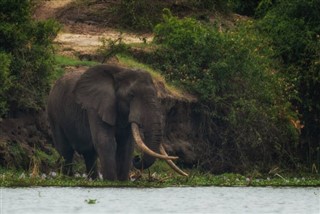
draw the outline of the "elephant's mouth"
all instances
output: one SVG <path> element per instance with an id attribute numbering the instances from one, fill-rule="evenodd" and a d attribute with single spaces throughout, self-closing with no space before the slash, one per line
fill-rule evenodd
<path id="1" fill-rule="evenodd" d="M 131 123 L 131 127 L 134 140 L 139 148 L 141 149 L 141 151 L 147 154 L 156 158 L 162 159 L 166 161 L 169 166 L 175 171 L 181 175 L 186 176 L 188 176 L 188 174 L 184 172 L 177 166 L 176 166 L 172 160 L 175 160 L 179 158 L 175 156 L 169 156 L 166 152 L 161 143 L 160 148 L 160 152 L 161 154 L 155 152 L 148 148 L 143 141 L 140 135 L 139 126 L 135 123 Z"/>

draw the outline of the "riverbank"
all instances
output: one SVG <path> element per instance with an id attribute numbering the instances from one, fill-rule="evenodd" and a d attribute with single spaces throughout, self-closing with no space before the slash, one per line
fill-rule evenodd
<path id="1" fill-rule="evenodd" d="M 32 187 L 36 186 L 47 187 L 120 187 L 143 188 L 185 187 L 201 187 L 210 186 L 233 187 L 245 187 L 249 186 L 256 187 L 320 187 L 320 176 L 311 174 L 297 175 L 288 175 L 276 173 L 274 174 L 254 176 L 255 175 L 244 175 L 229 173 L 218 175 L 203 173 L 196 170 L 189 171 L 189 177 L 183 177 L 170 173 L 159 173 L 154 172 L 134 173 L 131 174 L 131 180 L 126 182 L 112 182 L 108 181 L 87 179 L 86 174 L 76 174 L 75 177 L 67 177 L 52 171 L 48 174 L 44 174 L 34 175 L 31 173 L 20 171 L 7 171 L 5 170 L 0 173 L 1 183 L 1 187 Z"/>

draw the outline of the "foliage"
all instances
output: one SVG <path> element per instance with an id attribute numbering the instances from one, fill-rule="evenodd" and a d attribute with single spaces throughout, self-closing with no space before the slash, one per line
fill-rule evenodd
<path id="1" fill-rule="evenodd" d="M 122 37 L 121 35 L 116 39 L 115 40 L 109 39 L 102 39 L 102 46 L 98 49 L 97 53 L 103 57 L 103 59 L 102 63 L 103 63 L 107 60 L 113 57 L 117 54 L 126 53 L 130 48 L 129 46 L 122 42 Z"/>
<path id="2" fill-rule="evenodd" d="M 30 172 L 39 171 L 45 172 L 49 169 L 57 169 L 59 166 L 59 155 L 55 149 L 50 145 L 44 145 L 39 143 L 38 147 L 35 145 L 31 146 L 27 143 L 22 141 L 19 142 L 7 140 L 8 141 L 0 140 L 0 147 L 1 151 L 0 153 L 2 157 L 0 161 L 0 165 L 4 167 L 9 169 L 24 170 L 29 170 Z"/>
<path id="3" fill-rule="evenodd" d="M 0 93 L 0 117 L 5 114 L 8 110 L 8 106 L 7 99 L 5 99 L 5 97 L 12 83 L 11 84 L 10 72 L 9 68 L 11 63 L 11 56 L 3 52 L 0 52 L 0 86 L 1 84 Z"/>
<path id="4" fill-rule="evenodd" d="M 19 187 L 42 186 L 76 187 L 144 187 L 161 188 L 165 187 L 206 186 L 225 186 L 229 187 L 236 186 L 258 186 L 256 187 L 272 186 L 276 187 L 281 186 L 310 187 L 320 187 L 320 181 L 319 176 L 313 175 L 300 175 L 296 176 L 280 174 L 271 175 L 273 174 L 255 176 L 236 174 L 227 173 L 219 175 L 215 175 L 204 173 L 194 170 L 190 172 L 190 177 L 188 178 L 162 173 L 157 174 L 155 173 L 144 172 L 140 177 L 134 180 L 123 182 L 116 181 L 114 182 L 98 180 L 93 181 L 82 177 L 68 177 L 52 172 L 49 174 L 40 174 L 35 176 L 22 171 L 9 171 L 0 169 L 1 187 Z"/>
<path id="5" fill-rule="evenodd" d="M 282 72 L 284 77 L 293 83 L 289 91 L 291 101 L 297 109 L 301 115 L 302 124 L 304 125 L 302 132 L 301 155 L 309 164 L 309 166 L 316 163 L 319 169 L 320 163 L 320 108 L 319 102 L 320 98 L 320 60 L 319 62 L 320 54 L 320 1 L 312 0 L 283 0 L 273 4 L 269 11 L 267 11 L 265 16 L 259 21 L 258 25 L 262 33 L 270 37 L 274 50 L 275 57 L 280 59 L 282 67 Z"/>
<path id="6" fill-rule="evenodd" d="M 154 52 L 154 58 L 153 65 L 162 70 L 167 80 L 181 84 L 186 89 L 197 94 L 200 99 L 200 103 L 197 110 L 202 122 L 198 131 L 209 143 L 197 146 L 201 166 L 214 172 L 233 171 L 242 171 L 257 168 L 261 170 L 267 170 L 274 164 L 286 163 L 288 165 L 295 165 L 295 158 L 292 154 L 297 140 L 297 132 L 291 124 L 290 119 L 296 120 L 296 116 L 284 95 L 283 90 L 286 85 L 270 62 L 271 49 L 266 48 L 264 40 L 254 30 L 250 21 L 238 27 L 234 30 L 223 33 L 214 27 L 202 25 L 194 19 L 186 18 L 181 20 L 173 16 L 167 11 L 163 22 L 155 28 L 155 42 L 160 44 L 160 48 Z"/>
<path id="7" fill-rule="evenodd" d="M 2 156 L 1 161 L 1 165 L 9 168 L 16 169 L 27 169 L 30 162 L 30 160 L 28 156 L 28 152 L 18 143 L 17 142 L 7 141 L 1 140 L 0 142 L 1 156 Z"/>
<path id="8" fill-rule="evenodd" d="M 210 13 L 213 12 L 228 12 L 227 2 L 222 0 L 189 0 L 173 1 L 169 0 L 165 1 L 155 0 L 151 1 L 145 0 L 120 0 L 120 2 L 115 8 L 114 12 L 121 27 L 131 30 L 140 31 L 151 31 L 155 25 L 161 22 L 162 14 L 163 9 L 170 8 L 178 14 L 185 14 L 186 11 L 190 11 L 188 15 L 192 15 L 197 16 L 202 19 Z"/>
<path id="9" fill-rule="evenodd" d="M 115 8 L 115 14 L 121 26 L 131 30 L 146 31 L 151 30 L 155 24 L 159 22 L 161 18 L 161 12 L 163 8 L 163 3 L 160 1 L 138 0 L 121 0 L 119 5 Z"/>
<path id="10" fill-rule="evenodd" d="M 181 2 L 183 3 L 182 4 L 190 5 L 191 7 L 196 8 L 202 10 L 217 11 L 222 12 L 227 10 L 227 6 L 226 1 L 220 0 L 185 0 Z"/>
<path id="11" fill-rule="evenodd" d="M 230 9 L 231 10 L 237 13 L 242 15 L 253 16 L 258 5 L 260 4 L 261 0 L 228 0 L 228 6 Z M 266 1 L 270 1 L 272 0 L 268 0 Z"/>
<path id="12" fill-rule="evenodd" d="M 5 90 L 6 92 L 3 98 L 6 102 L 7 107 L 9 114 L 14 115 L 17 111 L 36 110 L 42 108 L 45 96 L 48 92 L 49 88 L 49 80 L 50 74 L 54 60 L 52 55 L 53 51 L 51 46 L 51 42 L 55 36 L 59 28 L 58 24 L 51 20 L 40 22 L 33 21 L 31 17 L 31 5 L 30 1 L 18 1 L 0 0 L 0 51 L 10 57 L 11 63 L 8 65 L 8 56 L 6 60 L 6 65 L 1 66 L 7 66 L 5 78 L 7 83 L 11 81 L 10 87 Z M 1 117 L 5 113 L 2 106 Z M 1 71 L 3 79 L 3 72 Z"/>

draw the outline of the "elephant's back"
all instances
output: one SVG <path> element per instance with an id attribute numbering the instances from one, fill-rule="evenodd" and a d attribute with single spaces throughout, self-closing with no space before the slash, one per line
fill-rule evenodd
<path id="1" fill-rule="evenodd" d="M 54 98 L 55 98 L 53 94 L 58 93 L 65 93 L 73 89 L 76 83 L 84 72 L 84 70 L 76 70 L 68 72 L 58 79 L 55 83 L 50 92 L 49 97 Z"/>
<path id="2" fill-rule="evenodd" d="M 47 110 L 49 121 L 52 123 L 64 124 L 68 120 L 71 118 L 78 117 L 83 114 L 83 110 L 82 110 L 80 105 L 76 103 L 75 98 L 73 93 L 73 89 L 76 83 L 79 79 L 83 72 L 82 70 L 75 71 L 69 72 L 56 81 L 49 94 L 47 105 Z"/>

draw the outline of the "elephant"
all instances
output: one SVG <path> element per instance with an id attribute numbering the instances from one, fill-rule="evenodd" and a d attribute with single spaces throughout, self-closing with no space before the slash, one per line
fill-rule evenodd
<path id="1" fill-rule="evenodd" d="M 147 71 L 129 69 L 115 65 L 102 64 L 93 66 L 85 71 L 76 70 L 69 72 L 56 81 L 49 94 L 47 104 L 47 115 L 52 134 L 54 147 L 65 160 L 62 170 L 63 174 L 73 175 L 72 163 L 75 152 L 83 156 L 87 173 L 91 178 L 96 179 L 98 175 L 97 158 L 99 159 L 101 173 L 104 179 L 113 181 L 117 180 L 124 181 L 129 179 L 129 172 L 132 165 L 138 169 L 146 169 L 154 163 L 156 158 L 163 159 L 177 172 L 185 176 L 189 175 L 176 166 L 173 161 L 178 158 L 167 154 L 162 144 L 162 137 L 160 102 L 151 76 Z M 142 155 L 133 157 L 134 143 L 142 151 Z"/>

